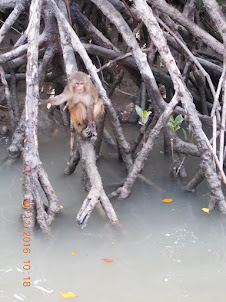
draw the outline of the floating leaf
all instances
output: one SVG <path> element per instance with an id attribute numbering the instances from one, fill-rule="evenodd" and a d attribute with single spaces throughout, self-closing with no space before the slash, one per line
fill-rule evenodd
<path id="1" fill-rule="evenodd" d="M 173 201 L 173 199 L 163 199 L 162 202 L 164 202 L 168 203 Z"/>
<path id="2" fill-rule="evenodd" d="M 115 245 L 115 242 L 110 243 L 113 245 Z"/>
<path id="3" fill-rule="evenodd" d="M 68 292 L 66 293 L 60 292 L 60 295 L 65 298 L 77 297 L 77 295 L 72 292 Z"/>
<path id="4" fill-rule="evenodd" d="M 105 258 L 101 260 L 103 260 L 104 261 L 109 263 L 114 261 L 111 259 Z"/>
<path id="5" fill-rule="evenodd" d="M 75 250 L 74 252 L 73 250 L 72 255 L 76 254 Z"/>
<path id="6" fill-rule="evenodd" d="M 60 208 L 63 209 L 63 207 L 64 206 L 60 205 Z"/>
<path id="7" fill-rule="evenodd" d="M 202 208 L 202 211 L 209 214 L 209 209 L 207 208 Z"/>
<path id="8" fill-rule="evenodd" d="M 19 179 L 22 180 L 22 178 Z"/>

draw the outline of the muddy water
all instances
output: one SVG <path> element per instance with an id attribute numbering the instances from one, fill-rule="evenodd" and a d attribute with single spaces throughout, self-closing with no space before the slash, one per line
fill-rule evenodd
<path id="1" fill-rule="evenodd" d="M 81 230 L 74 219 L 86 195 L 83 189 L 80 166 L 72 176 L 63 175 L 68 153 L 68 137 L 66 133 L 54 132 L 56 133 L 40 143 L 40 151 L 41 159 L 64 210 L 56 219 L 52 226 L 51 236 L 44 235 L 37 229 L 31 233 L 31 254 L 23 254 L 23 231 L 20 216 L 20 206 L 23 198 L 21 190 L 21 160 L 14 161 L 4 160 L 6 148 L 4 139 L 0 141 L 0 177 L 1 191 L 0 218 L 0 301 L 7 302 L 31 301 L 36 302 L 56 302 L 65 300 L 58 293 L 72 291 L 79 297 L 68 299 L 72 301 L 77 300 L 83 302 L 111 302 L 115 301 L 132 302 L 144 302 L 148 301 L 165 302 L 189 301 L 194 302 L 226 302 L 225 282 L 226 278 L 226 218 L 216 211 L 209 216 L 200 210 L 207 206 L 209 197 L 204 183 L 194 195 L 182 193 L 178 185 L 169 178 L 169 159 L 163 157 L 161 142 L 151 154 L 151 158 L 146 164 L 144 174 L 161 187 L 163 192 L 152 189 L 140 181 L 137 181 L 129 198 L 123 201 L 113 200 L 113 204 L 121 223 L 121 230 L 117 230 L 95 212 L 91 216 L 85 229 Z M 122 180 L 125 175 L 124 166 L 115 159 L 108 160 L 110 150 L 106 148 L 105 155 L 98 164 L 107 192 L 113 189 L 106 185 Z M 24 261 L 30 261 L 31 270 L 23 270 Z M 24 278 L 30 278 L 31 287 L 23 287 Z M 173 198 L 173 203 L 161 203 L 162 198 Z M 103 262 L 104 258 L 114 259 L 112 263 Z M 187 163 L 190 172 L 193 160 Z"/>

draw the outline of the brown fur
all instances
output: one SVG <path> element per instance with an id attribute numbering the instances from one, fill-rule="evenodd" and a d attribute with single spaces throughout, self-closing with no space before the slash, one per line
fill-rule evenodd
<path id="1" fill-rule="evenodd" d="M 54 105 L 58 105 L 64 103 L 62 102 L 68 101 L 68 107 L 70 114 L 71 120 L 76 131 L 81 132 L 88 127 L 92 128 L 93 122 L 103 115 L 104 111 L 104 107 L 102 99 L 99 98 L 97 89 L 93 84 L 88 75 L 82 72 L 75 72 L 70 75 L 68 79 L 68 83 L 63 92 L 59 95 L 49 99 L 45 101 Z"/>

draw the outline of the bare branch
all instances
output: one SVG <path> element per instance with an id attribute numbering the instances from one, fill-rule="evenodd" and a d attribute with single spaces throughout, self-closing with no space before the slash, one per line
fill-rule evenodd
<path id="1" fill-rule="evenodd" d="M 224 50 L 223 45 L 212 36 L 198 26 L 194 23 L 192 22 L 176 9 L 172 6 L 168 4 L 167 4 L 165 0 L 148 0 L 148 3 L 150 3 L 150 5 L 153 5 L 159 10 L 163 13 L 168 15 L 174 20 L 178 22 L 185 27 L 194 35 L 197 37 L 202 39 L 204 43 L 210 47 L 215 51 L 220 54 L 222 54 Z"/>

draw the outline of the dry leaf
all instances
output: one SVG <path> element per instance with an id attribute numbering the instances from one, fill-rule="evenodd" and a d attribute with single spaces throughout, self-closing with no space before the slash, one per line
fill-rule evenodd
<path id="1" fill-rule="evenodd" d="M 74 252 L 73 250 L 72 255 L 76 254 L 75 250 Z"/>
<path id="2" fill-rule="evenodd" d="M 174 200 L 172 199 L 163 199 L 162 202 L 167 202 L 165 203 L 171 202 Z"/>
<path id="3" fill-rule="evenodd" d="M 209 214 L 209 209 L 207 208 L 202 208 L 202 211 Z"/>
<path id="4" fill-rule="evenodd" d="M 66 293 L 60 292 L 60 295 L 65 298 L 77 297 L 77 295 L 72 292 L 68 292 Z"/>
<path id="5" fill-rule="evenodd" d="M 114 261 L 111 259 L 105 258 L 101 260 L 103 260 L 104 261 L 109 263 Z"/>

